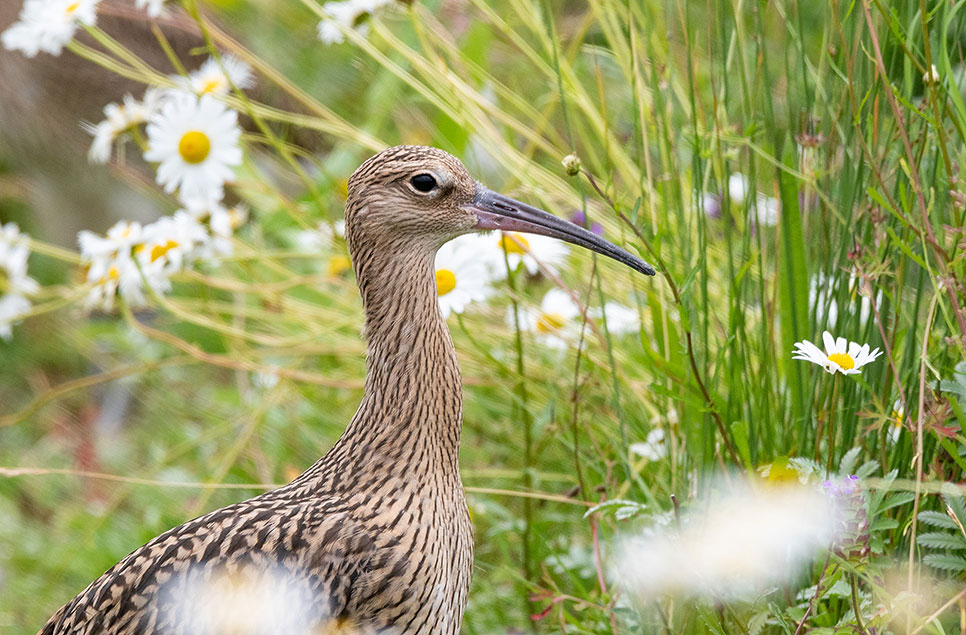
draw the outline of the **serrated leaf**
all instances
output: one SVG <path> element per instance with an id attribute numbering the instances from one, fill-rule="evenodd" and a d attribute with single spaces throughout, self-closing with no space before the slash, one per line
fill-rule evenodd
<path id="1" fill-rule="evenodd" d="M 646 510 L 646 505 L 632 501 L 620 499 L 614 499 L 596 505 L 585 512 L 584 517 L 586 518 L 595 513 L 606 514 L 613 514 L 617 520 L 624 520 L 638 516 Z"/>
<path id="2" fill-rule="evenodd" d="M 915 497 L 915 492 L 895 492 L 886 497 L 882 504 L 878 507 L 877 511 L 880 513 L 885 511 L 908 503 L 913 501 Z"/>
<path id="3" fill-rule="evenodd" d="M 966 572 L 966 557 L 957 556 L 948 554 L 939 554 L 934 553 L 925 555 L 922 561 L 928 565 L 942 570 L 959 573 Z"/>
<path id="4" fill-rule="evenodd" d="M 854 474 L 854 471 L 861 449 L 860 447 L 854 447 L 847 452 L 842 458 L 839 465 L 839 474 L 842 475 Z"/>
<path id="5" fill-rule="evenodd" d="M 931 532 L 918 535 L 917 542 L 925 547 L 940 549 L 949 549 L 966 550 L 966 540 L 960 535 L 938 532 Z"/>
<path id="6" fill-rule="evenodd" d="M 944 513 L 928 510 L 919 513 L 918 518 L 919 522 L 930 526 L 956 530 L 958 528 L 953 520 L 949 516 Z"/>

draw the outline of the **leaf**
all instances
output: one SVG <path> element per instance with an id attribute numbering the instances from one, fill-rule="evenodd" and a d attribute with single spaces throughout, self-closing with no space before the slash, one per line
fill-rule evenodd
<path id="1" fill-rule="evenodd" d="M 960 535 L 952 534 L 941 532 L 930 532 L 919 535 L 917 539 L 918 544 L 925 547 L 939 549 L 947 549 L 966 550 L 966 540 Z"/>
<path id="2" fill-rule="evenodd" d="M 839 475 L 845 475 L 854 474 L 855 467 L 861 450 L 861 447 L 854 447 L 847 452 L 842 458 L 839 465 Z"/>
<path id="3" fill-rule="evenodd" d="M 940 389 L 945 392 L 950 392 L 956 395 L 961 399 L 966 398 L 966 362 L 961 361 L 956 365 L 952 379 L 940 381 Z"/>
<path id="4" fill-rule="evenodd" d="M 923 562 L 935 568 L 947 571 L 961 573 L 966 571 L 966 557 L 944 554 L 931 553 L 924 556 Z"/>
<path id="5" fill-rule="evenodd" d="M 632 501 L 621 499 L 614 499 L 596 505 L 585 512 L 584 519 L 598 512 L 603 515 L 611 514 L 618 520 L 624 520 L 635 517 L 643 513 L 646 509 L 646 505 Z"/>
<path id="6" fill-rule="evenodd" d="M 935 527 L 958 530 L 958 528 L 955 523 L 947 514 L 935 511 L 927 510 L 919 513 L 918 519 L 921 523 Z"/>

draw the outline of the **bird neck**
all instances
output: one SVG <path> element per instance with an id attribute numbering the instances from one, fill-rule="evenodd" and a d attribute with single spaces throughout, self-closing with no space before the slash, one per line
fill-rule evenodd
<path id="1" fill-rule="evenodd" d="M 364 396 L 358 410 L 338 442 L 320 463 L 325 463 L 324 472 L 338 471 L 337 484 L 356 491 L 367 486 L 385 487 L 389 479 L 400 478 L 409 483 L 427 483 L 448 486 L 459 485 L 458 460 L 462 407 L 462 391 L 458 362 L 450 334 L 438 307 L 434 270 L 435 250 L 414 245 L 384 245 L 368 242 L 366 251 L 353 250 L 353 260 L 365 310 L 365 333 L 367 340 L 367 371 Z"/>

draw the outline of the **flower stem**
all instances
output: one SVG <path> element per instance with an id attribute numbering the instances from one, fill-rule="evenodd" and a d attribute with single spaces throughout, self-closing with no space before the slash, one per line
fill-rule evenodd
<path id="1" fill-rule="evenodd" d="M 852 571 L 849 575 L 850 580 L 852 604 L 858 630 L 860 634 L 865 635 L 867 634 L 862 618 L 860 602 L 858 596 L 858 585 L 857 574 Z"/>

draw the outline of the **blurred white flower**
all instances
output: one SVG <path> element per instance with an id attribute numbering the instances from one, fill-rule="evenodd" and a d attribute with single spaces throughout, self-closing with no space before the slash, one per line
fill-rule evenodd
<path id="1" fill-rule="evenodd" d="M 741 205 L 745 200 L 748 194 L 750 187 L 748 180 L 742 173 L 734 173 L 729 176 L 728 183 L 728 195 L 734 205 Z"/>
<path id="2" fill-rule="evenodd" d="M 657 461 L 663 459 L 667 454 L 667 446 L 665 440 L 665 432 L 660 428 L 656 428 L 647 434 L 645 442 L 631 443 L 628 449 L 631 453 L 635 454 L 648 461 Z"/>
<path id="3" fill-rule="evenodd" d="M 345 42 L 344 30 L 353 29 L 362 36 L 366 36 L 368 32 L 367 20 L 377 11 L 386 6 L 392 4 L 393 0 L 345 0 L 328 2 L 322 5 L 322 10 L 328 16 L 318 23 L 318 37 L 324 44 L 335 44 Z"/>
<path id="4" fill-rule="evenodd" d="M 892 445 L 898 442 L 905 427 L 905 418 L 903 405 L 901 399 L 896 399 L 893 405 L 890 419 L 888 423 L 887 438 Z"/>
<path id="5" fill-rule="evenodd" d="M 837 371 L 847 375 L 860 373 L 860 368 L 876 359 L 882 354 L 878 348 L 871 350 L 868 344 L 861 345 L 855 342 L 849 342 L 844 337 L 834 338 L 828 331 L 824 331 L 823 337 L 825 352 L 809 341 L 796 342 L 793 354 L 793 359 L 810 361 L 823 367 L 828 373 L 833 374 Z"/>
<path id="6" fill-rule="evenodd" d="M 646 534 L 625 543 L 615 567 L 631 591 L 648 600 L 659 594 L 702 595 L 718 598 L 738 598 L 759 593 L 772 586 L 794 578 L 802 567 L 829 545 L 834 537 L 835 517 L 833 502 L 815 488 L 795 486 L 768 487 L 760 491 L 735 490 L 699 506 L 695 505 L 679 527 L 656 527 Z"/>
<path id="7" fill-rule="evenodd" d="M 560 289 L 555 288 L 548 291 L 542 301 L 539 309 L 523 308 L 521 316 L 521 330 L 535 333 L 537 341 L 550 348 L 559 349 L 564 349 L 568 347 L 573 335 L 580 312 L 578 307 L 568 293 Z M 513 316 L 512 311 L 508 311 L 507 321 L 512 327 L 513 323 Z"/>
<path id="8" fill-rule="evenodd" d="M 81 231 L 78 236 L 82 260 L 86 268 L 86 280 L 91 285 L 84 303 L 87 309 L 98 308 L 105 311 L 112 310 L 115 297 L 120 293 L 131 306 L 139 306 L 144 304 L 144 299 L 142 278 L 133 257 L 134 247 L 141 242 L 143 229 L 138 222 L 120 221 L 108 230 L 106 236 L 102 237 L 88 231 Z"/>
<path id="9" fill-rule="evenodd" d="M 173 93 L 163 105 L 160 112 L 151 117 L 147 127 L 148 149 L 143 156 L 146 160 L 159 163 L 157 179 L 167 192 L 179 191 L 179 199 L 189 209 L 211 207 L 223 198 L 223 184 L 234 177 L 233 167 L 242 163 L 242 152 L 239 146 L 241 130 L 237 122 L 237 114 L 209 95 L 199 97 L 185 93 Z"/>
<path id="10" fill-rule="evenodd" d="M 164 93 L 160 89 L 149 87 L 141 101 L 136 100 L 129 94 L 123 98 L 123 104 L 112 103 L 105 106 L 103 110 L 105 117 L 103 121 L 97 124 L 82 123 L 82 127 L 94 136 L 87 158 L 94 163 L 105 163 L 110 160 L 112 148 L 115 140 L 134 126 L 146 122 L 160 107 Z"/>
<path id="11" fill-rule="evenodd" d="M 135 0 L 136 7 L 140 9 L 145 9 L 149 17 L 156 18 L 163 16 L 166 12 L 164 6 L 165 0 Z"/>
<path id="12" fill-rule="evenodd" d="M 435 261 L 435 274 L 438 300 L 440 309 L 444 317 L 448 317 L 451 312 L 462 313 L 468 304 L 475 301 L 482 301 L 492 294 L 493 290 L 492 284 L 497 270 L 495 259 L 499 256 L 486 239 L 478 234 L 467 234 L 447 242 L 438 250 Z"/>
<path id="13" fill-rule="evenodd" d="M 627 307 L 620 303 L 611 301 L 606 303 L 602 309 L 596 309 L 590 312 L 592 316 L 598 318 L 603 317 L 606 321 L 607 327 L 610 333 L 618 335 L 637 332 L 640 330 L 640 316 L 637 310 Z"/>
<path id="14" fill-rule="evenodd" d="M 732 203 L 737 206 L 743 206 L 753 193 L 754 197 L 749 204 L 749 217 L 756 222 L 756 226 L 774 227 L 779 221 L 781 205 L 779 200 L 760 192 L 753 192 L 749 180 L 742 173 L 733 173 L 728 179 L 728 194 Z"/>
<path id="15" fill-rule="evenodd" d="M 206 567 L 199 566 L 172 577 L 163 585 L 155 601 L 160 604 L 159 612 L 166 615 L 177 615 L 188 633 L 231 633 L 237 635 L 261 635 L 267 633 L 285 633 L 291 635 L 308 635 L 316 633 L 355 632 L 350 625 L 328 614 L 328 598 L 320 597 L 316 585 L 310 577 L 280 568 L 263 568 L 252 565 L 210 570 Z"/>
<path id="16" fill-rule="evenodd" d="M 234 250 L 232 240 L 235 232 L 248 221 L 249 213 L 248 208 L 240 204 L 230 208 L 225 208 L 219 204 L 212 207 L 207 215 L 211 235 L 210 252 L 204 253 L 202 257 L 209 257 L 230 255 Z"/>
<path id="17" fill-rule="evenodd" d="M 171 78 L 183 89 L 201 96 L 207 94 L 218 96 L 227 95 L 233 87 L 244 90 L 250 88 L 254 85 L 254 79 L 251 68 L 247 63 L 229 54 L 221 55 L 220 64 L 218 59 L 210 57 L 203 63 L 201 67 L 185 76 L 176 75 Z"/>
<path id="18" fill-rule="evenodd" d="M 315 228 L 302 230 L 296 233 L 293 241 L 296 248 L 303 252 L 314 253 L 332 249 L 335 245 L 335 236 L 344 239 L 345 235 L 345 223 L 344 218 L 333 222 L 321 221 Z"/>
<path id="19" fill-rule="evenodd" d="M 931 67 L 923 76 L 923 83 L 927 84 L 938 83 L 941 81 L 941 77 L 935 65 L 931 65 Z"/>
<path id="20" fill-rule="evenodd" d="M 178 211 L 172 216 L 164 216 L 144 227 L 141 242 L 135 248 L 135 254 L 143 270 L 148 273 L 148 278 L 158 280 L 161 284 L 155 288 L 158 293 L 166 291 L 170 288 L 170 282 L 167 277 L 181 270 L 199 256 L 209 240 L 208 231 L 192 215 L 184 211 Z"/>
<path id="21" fill-rule="evenodd" d="M 0 338 L 9 340 L 12 336 L 12 325 L 25 315 L 32 306 L 27 296 L 35 294 L 39 289 L 38 283 L 27 275 L 27 263 L 29 255 L 27 236 L 21 233 L 18 226 L 11 222 L 4 225 L 0 223 Z"/>
<path id="22" fill-rule="evenodd" d="M 502 232 L 497 235 L 497 246 L 506 252 L 506 256 L 511 268 L 515 269 L 522 262 L 529 274 L 533 275 L 539 272 L 541 264 L 552 271 L 556 271 L 560 264 L 564 262 L 570 250 L 567 244 L 557 239 L 535 234 L 523 234 L 515 232 Z M 499 266 L 505 270 L 505 266 L 500 261 Z"/>
<path id="23" fill-rule="evenodd" d="M 0 35 L 4 48 L 11 50 L 21 50 L 26 57 L 34 57 L 41 51 L 57 56 L 61 53 L 63 48 L 72 40 L 79 24 L 93 26 L 96 21 L 96 8 L 100 0 L 25 0 L 18 17 L 18 21 L 14 23 Z M 10 2 L 14 0 L 4 0 Z"/>

